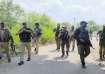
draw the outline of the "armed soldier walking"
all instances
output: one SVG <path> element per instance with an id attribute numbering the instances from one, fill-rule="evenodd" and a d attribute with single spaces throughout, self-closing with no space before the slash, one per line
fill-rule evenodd
<path id="1" fill-rule="evenodd" d="M 56 47 L 57 47 L 56 50 L 59 51 L 60 49 L 60 42 L 59 35 L 61 30 L 60 29 L 60 24 L 57 24 L 57 28 L 54 29 L 55 35 Z"/>
<path id="2" fill-rule="evenodd" d="M 61 43 L 62 55 L 61 57 L 63 58 L 65 55 L 65 45 L 66 47 L 66 55 L 69 56 L 69 46 L 70 48 L 69 40 L 70 36 L 69 38 L 69 32 L 67 31 L 67 27 L 65 27 L 63 26 L 59 36 L 60 40 L 61 38 Z"/>
<path id="3" fill-rule="evenodd" d="M 34 48 L 35 54 L 38 54 L 39 46 L 39 40 L 42 34 L 42 31 L 40 27 L 39 23 L 35 23 L 35 25 L 33 37 L 32 45 Z"/>
<path id="4" fill-rule="evenodd" d="M 99 51 L 100 59 L 101 61 L 105 59 L 105 26 L 104 24 L 103 29 L 100 33 L 100 37 L 99 42 L 100 50 Z"/>
<path id="5" fill-rule="evenodd" d="M 20 61 L 18 64 L 19 65 L 23 65 L 24 63 L 24 58 L 25 48 L 27 48 L 28 52 L 28 56 L 27 61 L 30 61 L 31 59 L 31 46 L 30 42 L 31 44 L 31 39 L 33 31 L 29 28 L 28 28 L 26 23 L 21 24 L 24 26 L 19 30 L 20 31 L 16 34 L 19 35 L 20 41 L 20 46 L 21 50 Z"/>
<path id="6" fill-rule="evenodd" d="M 75 42 L 74 33 L 74 26 L 72 26 L 70 32 L 70 46 L 72 43 L 72 50 L 70 51 L 74 51 L 75 46 Z"/>
<path id="7" fill-rule="evenodd" d="M 79 53 L 82 65 L 82 68 L 86 68 L 85 62 L 85 58 L 90 54 L 90 47 L 92 47 L 92 45 L 89 38 L 90 38 L 89 35 L 87 28 L 86 30 L 87 26 L 88 23 L 84 21 L 83 21 L 81 22 L 80 23 L 80 27 L 77 29 L 76 30 L 74 34 L 74 36 L 77 41 L 78 53 Z"/>
<path id="8" fill-rule="evenodd" d="M 10 32 L 6 27 L 5 29 L 5 25 L 3 21 L 1 24 L 0 22 L 0 50 L 3 49 L 5 49 L 6 55 L 9 63 L 10 62 L 11 62 L 10 52 L 9 45 L 10 40 L 13 44 L 14 43 L 13 38 Z"/>

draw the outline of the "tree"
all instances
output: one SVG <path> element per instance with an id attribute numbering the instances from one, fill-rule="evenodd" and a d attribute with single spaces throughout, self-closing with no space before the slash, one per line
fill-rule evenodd
<path id="1" fill-rule="evenodd" d="M 11 27 L 16 24 L 16 22 L 17 24 L 20 18 L 21 18 L 24 13 L 24 11 L 19 5 L 13 4 L 13 0 L 1 0 L 0 3 L 0 20 L 6 23 L 9 28 L 13 28 Z"/>
<path id="2" fill-rule="evenodd" d="M 90 32 L 94 32 L 98 30 L 100 30 L 101 26 L 97 24 L 96 23 L 95 21 L 91 20 L 89 21 L 88 22 L 88 28 Z"/>

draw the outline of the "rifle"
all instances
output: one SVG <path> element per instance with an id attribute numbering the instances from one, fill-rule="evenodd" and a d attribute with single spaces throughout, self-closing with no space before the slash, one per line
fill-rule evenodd
<path id="1" fill-rule="evenodd" d="M 92 44 L 90 40 L 88 40 L 87 44 L 93 49 L 95 49 Z"/>

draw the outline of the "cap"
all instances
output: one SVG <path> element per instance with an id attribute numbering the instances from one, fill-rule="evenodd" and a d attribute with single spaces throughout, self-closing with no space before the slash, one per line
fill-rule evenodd
<path id="1" fill-rule="evenodd" d="M 87 25 L 88 23 L 86 21 L 82 21 L 81 20 L 80 25 L 85 24 Z"/>
<path id="2" fill-rule="evenodd" d="M 39 23 L 35 23 L 35 26 L 39 26 Z"/>
<path id="3" fill-rule="evenodd" d="M 26 22 L 23 22 L 22 25 L 26 25 Z"/>

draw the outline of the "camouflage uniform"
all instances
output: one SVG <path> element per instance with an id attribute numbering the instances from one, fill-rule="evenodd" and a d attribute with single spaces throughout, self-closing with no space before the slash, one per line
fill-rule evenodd
<path id="1" fill-rule="evenodd" d="M 39 40 L 41 36 L 42 32 L 41 28 L 39 27 L 39 23 L 35 23 L 36 28 L 35 26 L 34 31 L 33 37 L 32 40 L 33 38 L 32 45 L 33 46 L 35 50 L 35 54 L 38 54 L 39 46 Z"/>
<path id="2" fill-rule="evenodd" d="M 73 52 L 75 47 L 75 43 L 74 32 L 74 27 L 73 25 L 70 31 L 70 46 L 72 42 L 72 50 Z"/>
<path id="3" fill-rule="evenodd" d="M 99 44 L 100 48 L 99 52 L 100 56 L 100 60 L 101 60 L 105 59 L 105 25 L 103 29 L 103 30 L 100 35 L 100 39 Z"/>
<path id="4" fill-rule="evenodd" d="M 10 51 L 9 53 L 10 49 L 9 50 L 9 45 L 10 39 L 13 43 L 14 42 L 11 34 L 9 30 L 3 27 L 3 28 L 0 29 L 0 49 L 2 51 L 1 49 L 4 49 L 5 50 L 8 61 L 9 62 L 11 62 Z M 4 23 L 1 23 L 1 25 L 4 25 Z"/>
<path id="5" fill-rule="evenodd" d="M 19 35 L 20 41 L 21 54 L 20 55 L 20 62 L 17 64 L 20 65 L 24 64 L 24 58 L 25 48 L 27 48 L 28 52 L 28 56 L 27 61 L 30 61 L 31 59 L 31 40 L 33 31 L 29 28 L 28 29 L 26 23 L 23 23 L 23 28 L 19 30 L 20 31 L 16 34 Z"/>
<path id="6" fill-rule="evenodd" d="M 60 41 L 59 34 L 61 30 L 60 29 L 60 25 L 58 24 L 56 29 L 54 29 L 55 35 L 56 46 L 58 47 L 55 49 L 59 51 L 60 49 Z"/>
<path id="7" fill-rule="evenodd" d="M 85 59 L 90 53 L 90 48 L 92 45 L 89 38 L 89 34 L 87 30 L 86 31 L 87 23 L 88 22 L 83 21 L 80 23 L 81 27 L 77 29 L 76 30 L 74 34 L 74 36 L 77 41 L 78 53 L 79 53 L 82 65 L 83 68 L 87 67 L 85 65 Z"/>
<path id="8" fill-rule="evenodd" d="M 63 27 L 62 31 L 60 33 L 61 45 L 62 52 L 62 56 L 60 57 L 64 57 L 65 55 L 65 45 L 66 47 L 66 54 L 68 57 L 69 53 L 69 46 L 70 48 L 69 40 L 70 36 L 69 38 L 69 33 L 66 28 L 67 27 Z"/>

